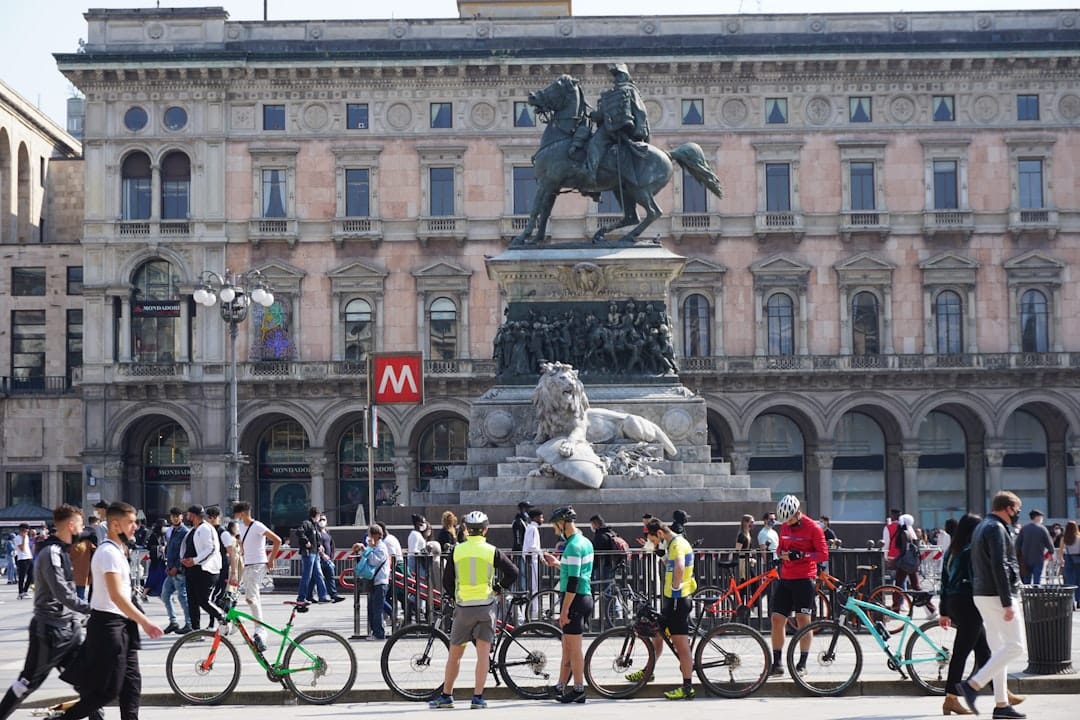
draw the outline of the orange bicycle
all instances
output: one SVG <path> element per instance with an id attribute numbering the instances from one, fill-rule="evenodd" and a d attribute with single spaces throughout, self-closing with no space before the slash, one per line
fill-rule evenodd
<path id="1" fill-rule="evenodd" d="M 730 578 L 728 588 L 710 587 L 698 588 L 693 597 L 694 612 L 700 627 L 710 629 L 716 625 L 732 621 L 743 624 L 748 624 L 751 612 L 771 584 L 780 578 L 777 568 L 771 569 L 738 583 L 734 577 Z M 819 592 L 816 598 L 812 619 L 829 617 L 829 604 L 826 596 Z M 788 623 L 793 629 L 797 627 L 795 617 L 788 617 Z"/>

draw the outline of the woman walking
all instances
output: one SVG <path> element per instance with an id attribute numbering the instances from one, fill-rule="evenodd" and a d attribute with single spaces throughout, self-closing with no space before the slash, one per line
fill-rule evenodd
<path id="1" fill-rule="evenodd" d="M 1057 561 L 1062 568 L 1065 584 L 1076 586 L 1074 593 L 1074 609 L 1080 609 L 1080 529 L 1075 521 L 1069 521 L 1066 525 L 1060 546 L 1057 549 Z"/>

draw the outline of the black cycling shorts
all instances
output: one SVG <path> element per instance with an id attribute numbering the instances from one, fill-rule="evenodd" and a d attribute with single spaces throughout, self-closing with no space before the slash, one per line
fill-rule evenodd
<path id="1" fill-rule="evenodd" d="M 777 584 L 771 599 L 771 612 L 787 617 L 794 612 L 810 615 L 812 614 L 815 597 L 815 581 L 810 579 L 799 579 L 785 580 L 781 579 Z"/>
<path id="2" fill-rule="evenodd" d="M 685 596 L 680 598 L 664 598 L 661 610 L 661 616 L 659 623 L 661 629 L 667 629 L 671 635 L 689 635 L 689 618 L 692 607 L 691 599 Z"/>
<path id="3" fill-rule="evenodd" d="M 591 618 L 593 610 L 593 600 L 591 595 L 576 595 L 570 606 L 568 613 L 569 622 L 561 628 L 564 635 L 582 635 Z"/>

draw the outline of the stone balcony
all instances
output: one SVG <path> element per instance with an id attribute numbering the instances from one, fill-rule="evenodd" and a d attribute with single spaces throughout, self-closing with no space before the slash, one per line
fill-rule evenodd
<path id="1" fill-rule="evenodd" d="M 722 221 L 720 215 L 713 213 L 673 213 L 671 217 L 671 235 L 677 244 L 684 239 L 703 238 L 718 242 L 722 231 Z"/>
<path id="2" fill-rule="evenodd" d="M 432 239 L 452 239 L 462 246 L 468 237 L 469 219 L 463 216 L 436 216 L 434 217 L 422 217 L 417 220 L 417 237 L 422 245 L 426 246 Z"/>
<path id="3" fill-rule="evenodd" d="M 754 235 L 760 241 L 776 236 L 783 236 L 792 237 L 796 242 L 800 242 L 805 232 L 805 226 L 803 214 L 799 212 L 784 211 L 786 212 L 761 212 L 755 213 L 754 224 Z"/>
<path id="4" fill-rule="evenodd" d="M 1059 214 L 1057 210 L 1049 209 L 1019 209 L 1009 211 L 1008 230 L 1015 240 L 1023 236 L 1031 236 L 1034 240 L 1044 236 L 1049 242 L 1053 240 L 1060 228 Z"/>
<path id="5" fill-rule="evenodd" d="M 960 369 L 988 371 L 1041 368 L 1080 368 L 1080 352 L 944 354 L 848 355 L 723 356 L 679 358 L 680 376 L 699 376 L 725 374 L 786 372 L 881 371 L 918 371 L 933 370 L 954 371 Z"/>
<path id="6" fill-rule="evenodd" d="M 373 245 L 378 245 L 383 239 L 382 222 L 380 218 L 368 217 L 362 217 L 346 218 L 334 218 L 333 227 L 333 238 L 336 245 L 341 248 L 345 241 L 362 241 L 369 242 Z"/>
<path id="7" fill-rule="evenodd" d="M 289 380 L 298 381 L 366 377 L 367 367 L 364 361 L 303 361 L 271 360 L 238 363 L 238 379 L 242 382 Z M 139 382 L 146 378 L 192 381 L 202 378 L 207 381 L 219 382 L 228 372 L 228 363 L 153 363 L 123 362 L 114 365 L 111 380 L 117 382 Z M 426 378 L 489 378 L 494 380 L 495 372 L 494 361 L 466 358 L 447 360 L 426 360 L 424 369 Z M 76 376 L 76 383 L 82 377 L 81 373 Z"/>
<path id="8" fill-rule="evenodd" d="M 839 232 L 844 242 L 849 242 L 854 234 L 876 234 L 883 241 L 887 238 L 890 232 L 890 221 L 888 212 L 873 210 L 857 210 L 855 211 L 845 211 L 840 214 Z"/>
<path id="9" fill-rule="evenodd" d="M 295 246 L 299 239 L 298 224 L 296 218 L 259 218 L 249 220 L 248 227 L 248 239 L 257 247 L 263 242 L 269 241 L 274 242 L 286 242 L 291 247 Z"/>
<path id="10" fill-rule="evenodd" d="M 136 239 L 140 241 L 152 242 L 156 239 L 166 239 L 189 238 L 194 232 L 194 223 L 189 220 L 119 220 L 114 223 L 114 235 L 123 239 Z"/>
<path id="11" fill-rule="evenodd" d="M 974 213 L 970 210 L 952 209 L 941 209 L 923 212 L 923 233 L 929 237 L 941 235 L 959 236 L 965 240 L 969 240 L 975 229 Z"/>

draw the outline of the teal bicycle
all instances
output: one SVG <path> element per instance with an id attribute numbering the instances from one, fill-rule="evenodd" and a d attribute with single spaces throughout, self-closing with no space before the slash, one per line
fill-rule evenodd
<path id="1" fill-rule="evenodd" d="M 166 660 L 166 675 L 172 690 L 185 701 L 198 705 L 211 705 L 223 702 L 233 691 L 239 682 L 241 667 L 236 645 L 225 636 L 235 627 L 271 683 L 279 683 L 299 699 L 314 704 L 329 704 L 339 699 L 352 688 L 357 674 L 357 662 L 350 644 L 343 636 L 325 629 L 308 630 L 290 638 L 294 617 L 309 610 L 308 603 L 285 602 L 293 607 L 287 623 L 281 630 L 235 609 L 235 598 L 230 598 L 225 605 L 225 621 L 214 630 L 199 630 L 185 635 L 172 646 Z M 279 648 L 260 652 L 244 624 L 244 620 L 250 621 L 281 638 Z"/>
<path id="2" fill-rule="evenodd" d="M 885 654 L 887 666 L 904 678 L 908 678 L 923 691 L 932 695 L 944 695 L 955 629 L 942 629 L 936 620 L 917 625 L 910 617 L 882 606 L 848 596 L 838 616 L 832 619 L 814 622 L 794 633 L 787 650 L 787 666 L 792 679 L 804 690 L 815 696 L 835 696 L 843 694 L 855 684 L 862 670 L 863 654 L 859 641 L 848 625 L 863 626 Z M 805 667 L 798 667 L 797 660 L 802 644 L 809 635 L 809 654 Z"/>

